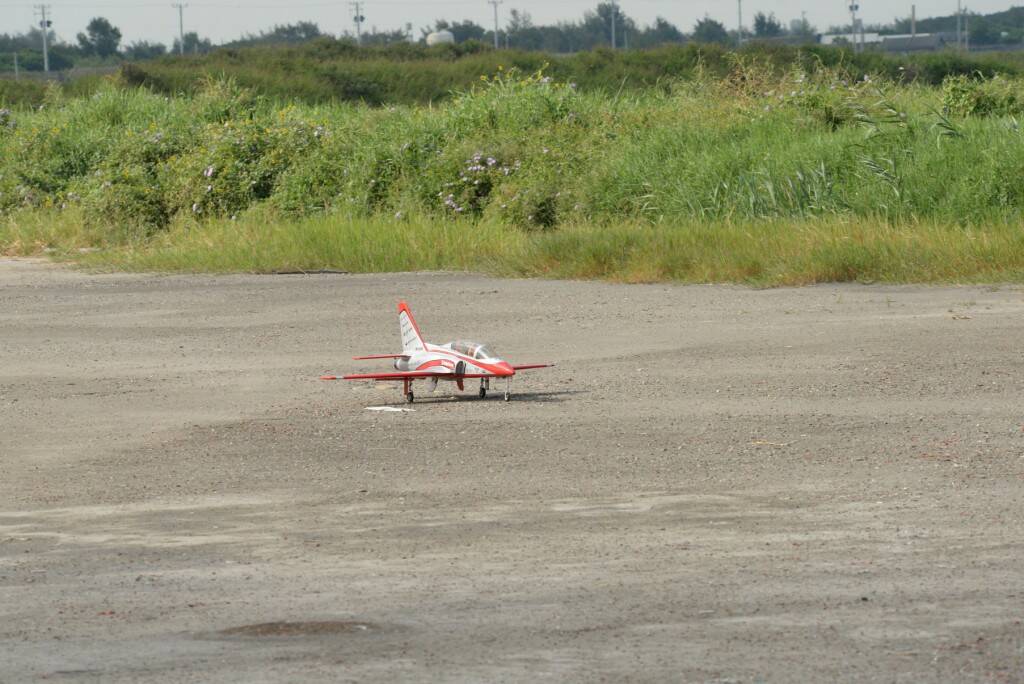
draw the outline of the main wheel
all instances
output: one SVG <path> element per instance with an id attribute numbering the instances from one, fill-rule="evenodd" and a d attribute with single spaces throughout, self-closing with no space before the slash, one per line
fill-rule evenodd
<path id="1" fill-rule="evenodd" d="M 406 399 L 407 403 L 412 404 L 414 401 L 414 395 L 413 391 L 410 390 L 406 395 Z"/>
<path id="2" fill-rule="evenodd" d="M 510 392 L 506 392 L 504 395 L 504 401 L 506 401 L 507 402 L 511 400 L 511 394 Z"/>
<path id="3" fill-rule="evenodd" d="M 479 389 L 479 395 L 480 399 L 485 399 L 487 394 L 487 390 L 484 386 Z"/>

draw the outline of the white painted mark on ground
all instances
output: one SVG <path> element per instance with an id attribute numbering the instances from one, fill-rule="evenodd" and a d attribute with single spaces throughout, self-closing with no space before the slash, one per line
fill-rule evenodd
<path id="1" fill-rule="evenodd" d="M 414 412 L 414 409 L 392 407 L 388 406 L 375 406 L 373 407 L 366 407 L 366 410 L 374 411 L 387 412 Z"/>

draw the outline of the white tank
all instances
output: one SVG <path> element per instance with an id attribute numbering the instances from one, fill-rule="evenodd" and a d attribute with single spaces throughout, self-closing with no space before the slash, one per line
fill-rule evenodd
<path id="1" fill-rule="evenodd" d="M 426 36 L 426 42 L 427 46 L 432 46 L 446 44 L 455 44 L 455 37 L 452 32 L 445 30 L 435 32 L 431 33 Z"/>

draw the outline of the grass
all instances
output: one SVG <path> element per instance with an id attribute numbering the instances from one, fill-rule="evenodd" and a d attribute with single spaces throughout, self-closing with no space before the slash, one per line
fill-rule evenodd
<path id="1" fill-rule="evenodd" d="M 565 56 L 513 50 L 494 51 L 480 45 L 427 47 L 403 44 L 386 47 L 357 48 L 349 42 L 324 37 L 306 44 L 217 49 L 208 55 L 171 56 L 124 65 L 117 81 L 131 87 L 143 86 L 155 93 L 171 96 L 200 94 L 210 79 L 230 79 L 257 94 L 283 102 L 301 102 L 309 105 L 351 102 L 380 106 L 441 103 L 472 87 L 481 75 L 496 75 L 501 67 L 531 73 L 547 66 L 547 73 L 558 81 L 576 83 L 582 92 L 610 94 L 643 92 L 679 80 L 695 80 L 705 76 L 725 77 L 732 73 L 738 60 L 755 60 L 781 73 L 796 65 L 805 72 L 842 69 L 854 81 L 868 75 L 904 82 L 937 86 L 950 76 L 979 74 L 987 78 L 996 74 L 1017 75 L 1024 69 L 1021 56 L 1015 53 L 960 54 L 952 51 L 901 57 L 877 52 L 858 53 L 814 44 L 798 48 L 752 42 L 737 53 L 720 46 L 694 43 L 643 50 L 613 51 L 604 48 Z M 0 107 L 44 105 L 48 86 L 39 81 L 0 79 Z M 99 89 L 100 77 L 83 75 L 56 87 L 67 96 L 89 95 Z"/>
<path id="2" fill-rule="evenodd" d="M 441 222 L 431 219 L 371 219 L 329 215 L 289 222 L 269 220 L 267 216 L 177 224 L 156 238 L 133 244 L 104 245 L 72 215 L 35 213 L 31 222 L 9 222 L 0 228 L 0 238 L 20 253 L 44 246 L 52 256 L 98 270 L 177 272 L 283 272 L 337 269 L 358 273 L 433 270 L 474 271 L 498 276 L 612 280 L 622 282 L 742 283 L 757 286 L 803 285 L 828 282 L 1021 282 L 1024 278 L 1024 232 L 1015 224 L 990 225 L 980 229 L 930 222 L 895 225 L 882 218 L 850 221 L 840 218 L 746 222 L 629 223 L 612 225 L 576 224 L 550 232 L 526 232 L 491 222 Z M 83 244 L 100 248 L 80 253 Z"/>
<path id="3" fill-rule="evenodd" d="M 51 88 L 41 110 L 15 109 L 0 118 L 0 250 L 9 254 L 52 253 L 93 267 L 173 271 L 264 271 L 339 268 L 354 271 L 429 269 L 473 270 L 505 275 L 611 279 L 627 281 L 742 282 L 765 285 L 850 280 L 934 282 L 1021 279 L 1024 136 L 1017 121 L 1024 113 L 1024 83 L 1013 78 L 948 78 L 941 87 L 871 78 L 854 83 L 845 71 L 789 69 L 740 60 L 725 77 L 704 76 L 635 92 L 589 93 L 540 75 L 502 74 L 437 107 L 281 104 L 228 81 L 209 81 L 195 96 L 170 98 L 109 83 L 88 96 L 70 98 Z"/>
<path id="4" fill-rule="evenodd" d="M 384 48 L 357 48 L 349 43 L 325 38 L 303 45 L 222 49 L 203 56 L 170 57 L 131 65 L 122 72 L 126 84 L 143 85 L 166 95 L 200 92 L 204 79 L 229 77 L 260 94 L 284 100 L 318 104 L 349 100 L 373 105 L 437 103 L 449 99 L 453 93 L 470 88 L 480 75 L 495 75 L 501 66 L 531 73 L 547 65 L 549 75 L 562 82 L 575 82 L 583 92 L 636 92 L 658 87 L 667 80 L 693 79 L 702 74 L 724 77 L 732 71 L 738 58 L 756 60 L 783 72 L 796 64 L 806 71 L 842 68 L 855 80 L 869 74 L 939 86 L 950 75 L 1018 74 L 1021 60 L 1012 54 L 965 55 L 948 52 L 903 57 L 874 52 L 855 54 L 847 50 L 811 45 L 799 48 L 752 43 L 737 54 L 721 46 L 695 43 L 637 51 L 612 51 L 604 48 L 565 56 L 512 50 L 471 49 L 460 46 L 425 47 L 401 44 Z"/>

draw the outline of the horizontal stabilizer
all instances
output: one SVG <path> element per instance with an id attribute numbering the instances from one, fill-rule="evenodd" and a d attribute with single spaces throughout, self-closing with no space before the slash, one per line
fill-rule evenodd
<path id="1" fill-rule="evenodd" d="M 342 376 L 346 380 L 401 380 L 408 379 L 429 378 L 444 375 L 450 375 L 446 373 L 416 372 L 396 372 L 394 373 L 360 374 Z"/>
<path id="2" fill-rule="evenodd" d="M 497 377 L 493 374 L 483 374 L 473 373 L 461 375 L 455 375 L 449 371 L 441 372 L 433 372 L 415 371 L 413 372 L 403 372 L 389 373 L 346 375 L 339 379 L 348 380 L 384 380 L 393 381 L 435 378 L 439 380 L 457 381 L 460 379 L 473 379 L 492 378 Z"/>

